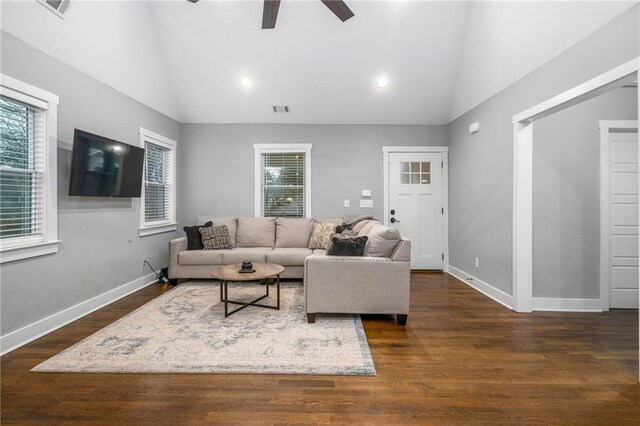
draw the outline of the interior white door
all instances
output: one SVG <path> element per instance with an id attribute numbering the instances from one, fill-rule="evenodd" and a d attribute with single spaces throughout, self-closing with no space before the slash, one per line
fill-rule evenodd
<path id="1" fill-rule="evenodd" d="M 638 168 L 638 133 L 624 133 L 610 132 L 609 137 L 609 189 L 610 211 L 609 246 L 610 250 L 609 269 L 609 300 L 610 308 L 638 308 Z"/>
<path id="2" fill-rule="evenodd" d="M 389 214 L 391 225 L 397 228 L 402 235 L 410 239 L 412 244 L 411 263 L 412 269 L 443 269 L 443 180 L 442 153 L 389 153 Z"/>

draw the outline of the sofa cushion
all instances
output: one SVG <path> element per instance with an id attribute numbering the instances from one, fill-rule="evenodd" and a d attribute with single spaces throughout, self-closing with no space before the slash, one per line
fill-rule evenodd
<path id="1" fill-rule="evenodd" d="M 231 264 L 241 263 L 244 261 L 260 262 L 265 263 L 267 254 L 272 251 L 271 247 L 239 247 L 232 250 L 222 251 L 222 263 L 226 265 Z"/>
<path id="2" fill-rule="evenodd" d="M 306 248 L 309 246 L 309 242 L 314 225 L 314 220 L 310 218 L 278 218 L 276 221 L 276 233 L 275 248 Z"/>
<path id="3" fill-rule="evenodd" d="M 361 227 L 357 234 L 359 236 L 368 236 L 368 235 L 371 230 L 375 225 L 380 224 L 378 221 L 373 220 L 369 220 L 367 221 L 366 221 L 365 225 Z"/>
<path id="4" fill-rule="evenodd" d="M 275 218 L 262 218 L 243 217 L 238 218 L 237 241 L 237 247 L 269 247 L 273 248 L 275 240 Z"/>
<path id="5" fill-rule="evenodd" d="M 211 250 L 232 249 L 229 236 L 228 230 L 226 225 L 217 226 L 207 227 L 200 228 L 200 233 L 202 236 L 202 241 L 205 250 Z"/>
<path id="6" fill-rule="evenodd" d="M 313 253 L 311 249 L 305 248 L 276 248 L 267 254 L 267 263 L 275 263 L 284 266 L 303 266 L 306 257 Z"/>
<path id="7" fill-rule="evenodd" d="M 185 233 L 187 238 L 187 250 L 200 250 L 204 248 L 201 235 L 199 230 L 204 227 L 209 227 L 213 226 L 213 222 L 209 221 L 202 225 L 188 226 L 182 227 Z"/>
<path id="8" fill-rule="evenodd" d="M 367 236 L 356 237 L 344 236 L 337 234 L 333 234 L 331 238 L 331 243 L 327 249 L 326 254 L 329 256 L 363 256 L 364 250 L 368 239 Z"/>
<path id="9" fill-rule="evenodd" d="M 238 219 L 235 217 L 220 217 L 202 216 L 198 216 L 197 219 L 198 224 L 207 222 L 212 220 L 213 226 L 219 226 L 226 225 L 228 230 L 231 246 L 235 248 L 237 244 L 236 243 L 237 225 Z"/>
<path id="10" fill-rule="evenodd" d="M 326 250 L 324 249 L 314 249 L 313 251 L 313 255 L 318 255 L 325 256 L 326 254 Z"/>
<path id="11" fill-rule="evenodd" d="M 343 223 L 343 219 L 339 217 L 330 217 L 328 218 L 315 218 L 316 223 L 332 223 L 336 225 L 340 225 Z"/>
<path id="12" fill-rule="evenodd" d="M 397 229 L 385 226 L 381 224 L 375 224 L 367 235 L 369 238 L 366 246 L 364 255 L 371 257 L 390 257 L 401 238 L 399 231 Z"/>
<path id="13" fill-rule="evenodd" d="M 178 264 L 182 266 L 197 265 L 222 265 L 222 252 L 227 250 L 220 250 L 216 251 L 208 250 L 192 250 L 190 251 L 183 251 L 178 254 Z"/>
<path id="14" fill-rule="evenodd" d="M 326 249 L 329 244 L 330 240 L 331 234 L 335 233 L 336 227 L 338 225 L 331 223 L 328 222 L 324 223 L 316 223 L 314 226 L 309 243 L 309 249 Z"/>

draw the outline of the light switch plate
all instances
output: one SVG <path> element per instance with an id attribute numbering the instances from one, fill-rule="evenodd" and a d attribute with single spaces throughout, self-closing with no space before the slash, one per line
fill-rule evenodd
<path id="1" fill-rule="evenodd" d="M 367 189 L 363 189 L 362 192 L 362 196 L 365 197 L 371 197 L 372 193 L 371 190 Z"/>
<path id="2" fill-rule="evenodd" d="M 367 199 L 365 200 L 360 200 L 360 208 L 373 208 L 373 200 Z"/>

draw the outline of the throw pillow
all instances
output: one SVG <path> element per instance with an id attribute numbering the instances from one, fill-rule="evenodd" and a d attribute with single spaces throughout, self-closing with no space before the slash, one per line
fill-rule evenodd
<path id="1" fill-rule="evenodd" d="M 367 219 L 357 222 L 351 229 L 357 234 L 359 234 L 361 229 L 370 222 L 372 221 Z"/>
<path id="2" fill-rule="evenodd" d="M 201 228 L 210 227 L 214 224 L 210 221 L 202 225 L 190 226 L 186 226 L 182 229 L 185 231 L 186 235 L 188 241 L 187 250 L 201 250 L 204 248 L 201 235 L 199 231 Z"/>
<path id="3" fill-rule="evenodd" d="M 390 257 L 397 245 L 401 239 L 400 233 L 397 229 L 385 226 L 381 224 L 376 224 L 368 233 L 369 240 L 365 249 L 365 256 L 374 257 Z"/>
<path id="4" fill-rule="evenodd" d="M 227 225 L 223 225 L 219 226 L 215 226 L 203 228 L 199 229 L 202 236 L 202 240 L 205 250 L 213 250 L 230 249 L 232 248 L 229 235 Z"/>
<path id="5" fill-rule="evenodd" d="M 327 249 L 327 255 L 338 256 L 363 256 L 364 250 L 368 239 L 366 236 L 351 238 L 353 237 L 343 237 L 336 234 L 332 234 L 331 243 Z"/>
<path id="6" fill-rule="evenodd" d="M 375 225 L 379 224 L 379 222 L 375 220 L 370 220 L 358 231 L 358 236 L 363 236 L 368 235 L 371 230 Z"/>
<path id="7" fill-rule="evenodd" d="M 330 223 L 315 223 L 310 239 L 308 249 L 326 249 L 329 244 L 331 235 L 335 232 L 336 228 L 336 224 Z"/>

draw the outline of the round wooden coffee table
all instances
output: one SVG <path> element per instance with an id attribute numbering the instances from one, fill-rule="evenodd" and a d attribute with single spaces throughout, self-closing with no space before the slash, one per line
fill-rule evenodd
<path id="1" fill-rule="evenodd" d="M 280 274 L 286 269 L 281 265 L 269 263 L 259 263 L 255 262 L 253 265 L 254 273 L 239 273 L 243 264 L 219 265 L 214 267 L 211 272 L 212 277 L 220 280 L 220 295 L 221 299 L 224 303 L 225 318 L 249 306 L 256 306 L 266 308 L 279 310 L 280 306 Z M 230 300 L 228 297 L 228 281 L 241 282 L 265 280 L 276 277 L 277 295 L 277 302 L 276 306 L 267 305 L 256 303 L 269 296 L 269 283 L 265 283 L 266 293 L 260 297 L 248 303 Z M 242 306 L 229 312 L 228 307 L 229 303 Z"/>

